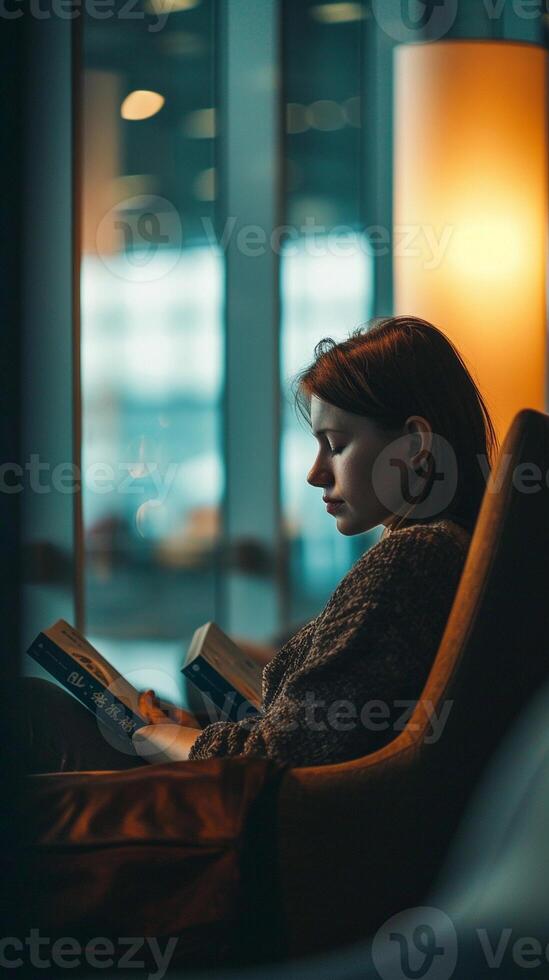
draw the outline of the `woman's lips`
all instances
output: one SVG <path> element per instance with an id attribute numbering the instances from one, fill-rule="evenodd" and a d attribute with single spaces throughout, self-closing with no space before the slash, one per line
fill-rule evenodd
<path id="1" fill-rule="evenodd" d="M 332 502 L 326 502 L 326 509 L 328 513 L 336 513 L 343 505 L 344 501 L 336 501 Z"/>

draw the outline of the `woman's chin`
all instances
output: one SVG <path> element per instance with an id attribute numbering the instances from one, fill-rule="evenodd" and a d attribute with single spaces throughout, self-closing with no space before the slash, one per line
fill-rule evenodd
<path id="1" fill-rule="evenodd" d="M 353 519 L 352 515 L 342 513 L 335 516 L 337 531 L 346 536 L 352 536 L 364 533 L 379 525 L 380 521 L 375 519 L 367 520 L 361 520 Z"/>
<path id="2" fill-rule="evenodd" d="M 343 514 L 339 514 L 335 516 L 337 530 L 342 534 L 347 536 L 356 534 L 357 532 L 356 528 L 353 527 L 352 520 L 348 519 L 350 517 Z"/>

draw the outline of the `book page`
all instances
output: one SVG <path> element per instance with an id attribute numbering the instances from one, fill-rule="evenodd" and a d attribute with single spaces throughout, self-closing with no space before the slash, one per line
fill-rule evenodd
<path id="1" fill-rule="evenodd" d="M 253 705 L 260 708 L 262 700 L 262 668 L 239 648 L 215 623 L 210 623 L 208 629 L 205 633 L 200 652 L 206 662 L 231 684 L 235 689 Z"/>

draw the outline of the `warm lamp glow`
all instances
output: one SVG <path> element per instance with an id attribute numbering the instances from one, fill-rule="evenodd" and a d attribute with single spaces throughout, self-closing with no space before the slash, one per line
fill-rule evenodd
<path id="1" fill-rule="evenodd" d="M 121 107 L 121 115 L 125 120 L 138 121 L 149 118 L 158 113 L 163 106 L 165 101 L 164 97 L 160 94 L 156 92 L 147 90 L 136 90 L 128 94 L 124 100 Z"/>
<path id="2" fill-rule="evenodd" d="M 397 48 L 396 59 L 394 229 L 410 228 L 410 248 L 394 258 L 395 312 L 422 316 L 443 329 L 464 356 L 490 408 L 501 439 L 517 411 L 526 406 L 545 411 L 546 316 L 545 312 L 547 193 L 546 53 L 533 45 L 504 42 L 444 41 Z M 441 243 L 438 256 L 433 250 L 433 240 Z"/>

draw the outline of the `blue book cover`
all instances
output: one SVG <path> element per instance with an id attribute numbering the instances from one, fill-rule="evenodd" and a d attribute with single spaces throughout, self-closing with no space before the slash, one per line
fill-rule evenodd
<path id="1" fill-rule="evenodd" d="M 195 631 L 182 672 L 216 708 L 217 717 L 212 720 L 227 720 L 236 721 L 252 715 L 261 713 L 262 691 L 262 669 L 229 638 L 215 623 L 209 622 Z"/>
<path id="2" fill-rule="evenodd" d="M 64 620 L 58 620 L 53 626 L 39 634 L 26 652 L 57 680 L 96 716 L 100 725 L 105 727 L 111 734 L 110 740 L 121 749 L 137 729 L 147 724 L 138 711 L 138 692 L 79 632 Z"/>

